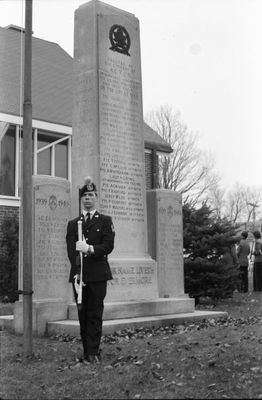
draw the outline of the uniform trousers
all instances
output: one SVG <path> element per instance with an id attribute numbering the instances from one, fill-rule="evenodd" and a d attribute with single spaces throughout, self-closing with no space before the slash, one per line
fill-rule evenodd
<path id="1" fill-rule="evenodd" d="M 78 312 L 78 317 L 80 325 L 80 334 L 82 341 L 83 346 L 84 356 L 85 357 L 89 355 L 95 355 L 99 354 L 99 349 L 102 333 L 102 321 L 104 306 L 104 299 L 106 295 L 107 281 L 101 281 L 97 282 L 87 282 L 82 288 L 82 304 L 77 304 L 77 296 L 74 285 L 73 286 L 74 295 L 77 306 Z"/>

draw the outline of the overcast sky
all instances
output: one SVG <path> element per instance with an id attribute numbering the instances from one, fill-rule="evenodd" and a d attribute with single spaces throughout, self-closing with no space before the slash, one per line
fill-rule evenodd
<path id="1" fill-rule="evenodd" d="M 257 186 L 262 185 L 262 22 L 262 0 L 108 0 L 107 3 L 133 13 L 140 20 L 144 114 L 162 105 L 170 105 L 181 112 L 182 119 L 192 131 L 197 132 L 199 136 L 199 147 L 214 155 L 216 162 L 216 169 L 223 177 L 223 186 L 228 187 L 237 182 L 244 185 Z M 73 56 L 74 10 L 86 2 L 82 0 L 33 0 L 33 26 L 34 36 L 57 43 Z M 0 0 L 0 26 L 4 27 L 10 24 L 24 26 L 24 0 Z"/>

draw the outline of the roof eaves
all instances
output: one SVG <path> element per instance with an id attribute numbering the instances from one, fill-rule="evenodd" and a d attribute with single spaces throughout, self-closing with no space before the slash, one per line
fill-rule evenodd
<path id="1" fill-rule="evenodd" d="M 145 148 L 159 151 L 160 152 L 169 153 L 169 154 L 173 152 L 173 150 L 170 146 L 157 143 L 154 143 L 146 140 L 144 141 L 145 147 Z"/>

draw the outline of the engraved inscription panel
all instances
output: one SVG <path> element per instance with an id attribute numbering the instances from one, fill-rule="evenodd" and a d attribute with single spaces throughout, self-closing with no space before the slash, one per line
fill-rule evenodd
<path id="1" fill-rule="evenodd" d="M 175 194 L 172 196 L 166 195 L 162 191 L 157 202 L 158 223 L 157 228 L 157 256 L 159 272 L 160 293 L 163 295 L 178 294 L 183 292 L 184 285 L 183 266 L 183 238 L 182 215 L 182 209 L 181 198 Z"/>
<path id="2" fill-rule="evenodd" d="M 108 282 L 108 293 L 107 297 L 108 301 L 127 300 L 139 300 L 156 298 L 158 294 L 157 281 L 157 271 L 155 263 L 153 260 L 144 260 L 141 262 L 135 259 L 131 261 L 123 260 L 110 260 L 110 264 L 114 279 Z"/>
<path id="3" fill-rule="evenodd" d="M 101 211 L 112 215 L 117 230 L 124 233 L 123 237 L 116 240 L 116 251 L 124 254 L 136 252 L 136 255 L 145 253 L 147 237 L 145 211 L 145 189 L 144 150 L 142 108 L 142 91 L 141 80 L 139 76 L 140 66 L 137 62 L 137 49 L 131 49 L 129 57 L 109 50 L 107 29 L 112 25 L 105 23 L 100 31 L 102 44 L 100 54 L 99 86 L 100 128 L 100 171 L 101 175 L 100 202 Z M 135 42 L 132 38 L 132 28 L 127 28 L 131 38 L 131 43 Z M 128 244 L 132 242 L 132 249 L 128 249 Z"/>
<path id="4" fill-rule="evenodd" d="M 65 238 L 67 225 L 69 219 L 70 203 L 70 193 L 68 188 L 63 187 L 52 184 L 40 184 L 34 186 L 34 237 L 35 241 L 34 252 L 34 295 L 35 299 L 53 298 L 67 298 L 68 287 L 69 265 L 67 254 Z"/>

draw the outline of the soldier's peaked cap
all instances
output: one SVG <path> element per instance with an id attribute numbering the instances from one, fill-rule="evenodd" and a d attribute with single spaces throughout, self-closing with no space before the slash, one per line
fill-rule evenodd
<path id="1" fill-rule="evenodd" d="M 81 197 L 87 192 L 97 192 L 97 189 L 95 184 L 92 179 L 93 178 L 89 176 L 84 179 L 84 183 L 85 183 L 83 187 L 79 189 L 80 197 Z"/>

